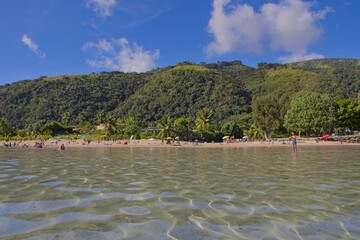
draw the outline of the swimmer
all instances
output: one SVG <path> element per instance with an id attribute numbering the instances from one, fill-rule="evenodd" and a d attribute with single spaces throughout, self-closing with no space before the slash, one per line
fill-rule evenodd
<path id="1" fill-rule="evenodd" d="M 65 146 L 66 145 L 62 144 L 59 149 L 60 150 L 65 150 Z"/>

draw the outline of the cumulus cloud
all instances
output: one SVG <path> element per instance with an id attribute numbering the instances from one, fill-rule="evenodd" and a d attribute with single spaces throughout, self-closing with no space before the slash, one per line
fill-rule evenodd
<path id="1" fill-rule="evenodd" d="M 284 61 L 304 57 L 320 57 L 315 53 L 307 53 L 307 48 L 312 44 L 319 40 L 323 31 L 319 23 L 331 9 L 327 8 L 317 11 L 312 10 L 313 5 L 309 2 L 302 0 L 281 0 L 277 3 L 267 3 L 262 5 L 257 13 L 253 7 L 247 4 L 232 4 L 232 0 L 213 0 L 213 9 L 211 18 L 208 24 L 208 32 L 213 35 L 214 41 L 207 46 L 206 51 L 209 55 L 219 55 L 232 52 L 261 53 L 268 49 L 275 51 L 283 51 L 291 53 L 291 55 L 283 58 Z"/>
<path id="2" fill-rule="evenodd" d="M 142 46 L 138 46 L 135 42 L 131 43 L 125 38 L 121 38 L 117 39 L 113 39 L 109 41 L 103 39 L 96 42 L 87 42 L 82 48 L 83 51 L 92 54 L 92 59 L 87 59 L 86 62 L 93 67 L 110 69 L 115 71 L 130 72 L 145 72 L 154 68 L 156 59 L 159 57 L 160 51 L 157 49 L 152 53 L 148 51 L 144 50 Z"/>
<path id="3" fill-rule="evenodd" d="M 36 43 L 35 44 L 31 38 L 24 34 L 21 39 L 24 44 L 33 52 L 40 58 L 44 58 L 46 57 L 46 53 L 42 52 L 39 48 L 39 47 Z"/>
<path id="4" fill-rule="evenodd" d="M 117 0 L 85 0 L 86 2 L 86 6 L 94 11 L 96 15 L 103 17 L 107 17 L 112 15 L 112 9 L 116 6 L 117 2 Z"/>

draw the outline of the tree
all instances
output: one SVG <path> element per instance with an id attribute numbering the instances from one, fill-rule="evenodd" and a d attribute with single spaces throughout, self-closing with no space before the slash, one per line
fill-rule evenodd
<path id="1" fill-rule="evenodd" d="M 266 139 L 271 136 L 274 132 L 280 129 L 282 123 L 281 112 L 281 106 L 278 99 L 272 95 L 266 95 L 264 96 L 260 96 L 255 99 L 252 104 L 253 110 L 252 114 L 255 125 L 263 132 Z"/>
<path id="2" fill-rule="evenodd" d="M 158 126 L 161 130 L 160 133 L 160 137 L 162 138 L 166 137 L 170 137 L 174 135 L 176 135 L 175 128 L 174 129 L 174 124 L 169 116 L 165 116 L 158 122 Z"/>
<path id="3" fill-rule="evenodd" d="M 78 127 L 80 128 L 80 133 L 88 133 L 94 130 L 94 126 L 90 123 L 85 121 L 81 121 L 83 122 L 79 123 Z"/>
<path id="4" fill-rule="evenodd" d="M 53 136 L 58 133 L 67 133 L 67 134 L 71 132 L 72 130 L 72 128 L 70 127 L 65 127 L 58 122 L 54 121 L 50 121 L 46 123 L 41 127 L 40 133 L 44 135 L 48 135 Z"/>
<path id="5" fill-rule="evenodd" d="M 82 124 L 84 121 L 85 123 L 86 117 L 86 113 L 85 111 L 81 111 L 77 117 L 76 120 L 78 125 L 79 123 L 79 125 Z"/>
<path id="6" fill-rule="evenodd" d="M 96 117 L 98 125 L 99 124 L 104 123 L 106 118 L 106 114 L 104 110 L 100 110 L 97 114 Z"/>
<path id="7" fill-rule="evenodd" d="M 235 138 L 240 138 L 243 136 L 243 132 L 240 126 L 240 124 L 239 120 L 234 117 L 236 116 L 228 118 L 222 125 L 221 128 L 221 132 L 225 135 L 231 136 Z"/>
<path id="8" fill-rule="evenodd" d="M 213 123 L 214 123 L 213 116 L 214 115 L 212 110 L 208 108 L 204 108 L 197 113 L 197 117 L 195 121 L 196 128 L 201 134 L 201 135 L 210 133 L 212 131 Z"/>
<path id="9" fill-rule="evenodd" d="M 188 139 L 188 138 L 191 134 L 190 122 L 191 122 L 189 118 L 179 117 L 181 118 L 177 118 L 174 122 L 174 130 L 177 134 L 177 135 L 183 139 Z"/>
<path id="10" fill-rule="evenodd" d="M 32 124 L 31 123 L 28 127 L 28 130 L 32 136 L 38 135 L 41 134 L 42 129 L 43 127 L 46 123 L 46 121 L 44 120 L 40 120 L 36 122 Z"/>
<path id="11" fill-rule="evenodd" d="M 8 125 L 5 119 L 3 118 L 1 118 L 0 121 L 0 136 L 9 137 L 14 134 L 14 130 L 8 126 Z"/>
<path id="12" fill-rule="evenodd" d="M 129 135 L 138 134 L 140 131 L 141 127 L 141 123 L 139 119 L 129 116 L 124 120 L 124 126 L 123 130 L 125 134 Z"/>
<path id="13" fill-rule="evenodd" d="M 349 98 L 347 99 L 342 99 L 338 101 L 338 107 L 339 105 L 338 112 L 338 123 L 340 128 L 347 128 L 351 130 L 352 131 L 356 129 L 360 129 L 360 116 L 359 105 L 355 99 Z"/>
<path id="14" fill-rule="evenodd" d="M 337 117 L 336 102 L 327 94 L 309 93 L 305 93 L 301 95 L 295 96 L 291 102 L 290 107 L 285 116 L 285 120 L 284 127 L 290 131 L 293 131 L 309 133 L 315 133 L 330 132 L 334 129 L 336 122 Z"/>
<path id="15" fill-rule="evenodd" d="M 105 117 L 104 122 L 105 123 L 107 127 L 106 128 L 106 135 L 109 136 L 116 133 L 117 131 L 116 125 L 116 121 L 115 117 L 112 116 L 112 115 L 108 113 Z"/>
<path id="16" fill-rule="evenodd" d="M 69 125 L 70 121 L 70 114 L 67 110 L 65 113 L 64 111 L 62 115 L 61 116 L 61 120 L 64 125 Z"/>
<path id="17" fill-rule="evenodd" d="M 257 126 L 254 124 L 252 124 L 248 130 L 244 130 L 244 135 L 247 136 L 250 141 L 252 141 L 254 139 L 263 138 L 264 136 Z"/>

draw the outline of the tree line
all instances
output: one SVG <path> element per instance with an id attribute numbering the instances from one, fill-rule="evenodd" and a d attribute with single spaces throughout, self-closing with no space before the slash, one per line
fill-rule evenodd
<path id="1" fill-rule="evenodd" d="M 224 121 L 220 121 L 215 118 L 215 111 L 206 107 L 197 112 L 195 118 L 180 117 L 174 118 L 165 115 L 158 121 L 147 123 L 138 118 L 131 116 L 124 118 L 118 118 L 101 110 L 96 116 L 96 120 L 91 122 L 78 117 L 76 125 L 70 125 L 70 112 L 63 112 L 61 122 L 53 121 L 39 121 L 30 125 L 25 129 L 17 129 L 10 127 L 4 118 L 0 118 L 0 135 L 4 140 L 15 139 L 32 139 L 40 135 L 46 138 L 50 138 L 59 134 L 89 134 L 95 137 L 105 137 L 114 139 L 143 138 L 158 138 L 179 137 L 184 140 L 200 139 L 206 141 L 221 141 L 226 136 L 236 139 L 241 139 L 244 135 L 251 139 L 269 139 L 273 137 L 285 137 L 292 131 L 297 132 L 306 136 L 314 135 L 318 136 L 324 133 L 350 133 L 360 129 L 360 92 L 356 99 L 352 98 L 343 99 L 336 101 L 328 94 L 321 94 L 314 92 L 304 92 L 294 96 L 286 113 L 278 98 L 272 95 L 265 95 L 255 98 L 252 104 L 252 113 L 231 116 Z M 96 125 L 104 128 L 96 130 Z"/>
<path id="2" fill-rule="evenodd" d="M 284 111 L 284 106 L 280 103 L 279 99 L 271 95 L 266 95 L 256 98 L 253 103 L 253 118 L 255 126 L 261 131 L 266 138 L 278 133 L 294 131 L 307 136 L 312 135 L 319 135 L 326 133 L 352 132 L 360 129 L 360 92 L 357 99 L 352 98 L 342 99 L 337 101 L 328 94 L 322 94 L 314 92 L 297 93 L 293 98 L 288 109 Z"/>

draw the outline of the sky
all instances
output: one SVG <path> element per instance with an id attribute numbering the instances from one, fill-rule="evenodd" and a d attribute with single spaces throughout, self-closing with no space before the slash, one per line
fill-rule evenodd
<path id="1" fill-rule="evenodd" d="M 240 60 L 243 64 L 254 67 L 260 62 L 284 63 L 323 58 L 360 58 L 360 0 L 354 0 L 0 0 L 0 85 L 47 76 L 69 75 L 116 71 L 127 72 L 145 72 L 155 68 L 171 66 L 183 61 L 212 63 L 220 61 L 229 61 Z"/>

